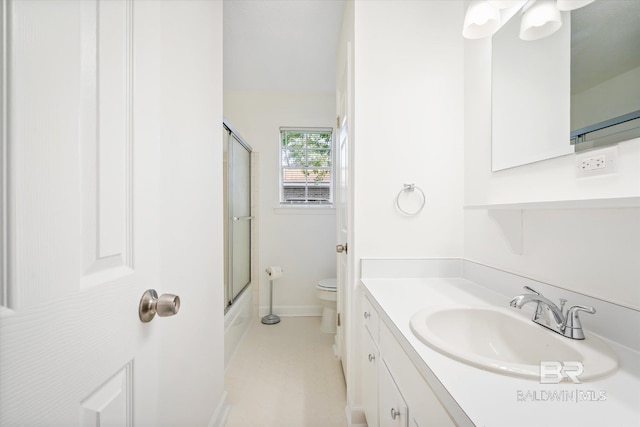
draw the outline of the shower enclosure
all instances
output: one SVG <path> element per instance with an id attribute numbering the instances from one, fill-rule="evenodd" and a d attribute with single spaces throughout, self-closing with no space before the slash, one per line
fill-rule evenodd
<path id="1" fill-rule="evenodd" d="M 225 289 L 225 309 L 229 308 L 251 282 L 251 224 L 253 218 L 251 212 L 251 148 L 233 129 L 228 123 L 224 122 L 223 127 L 224 155 L 224 181 L 225 189 L 224 194 L 225 224 L 224 228 L 225 240 L 225 269 L 224 273 Z"/>

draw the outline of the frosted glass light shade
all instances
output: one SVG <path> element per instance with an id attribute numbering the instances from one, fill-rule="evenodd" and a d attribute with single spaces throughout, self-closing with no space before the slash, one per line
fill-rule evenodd
<path id="1" fill-rule="evenodd" d="M 556 2 L 552 0 L 538 0 L 529 7 L 523 14 L 521 19 L 520 34 L 521 40 L 537 40 L 549 36 L 559 29 L 562 25 L 561 14 L 556 6 Z"/>
<path id="2" fill-rule="evenodd" d="M 577 9 L 587 5 L 595 1 L 596 0 L 557 0 L 557 8 L 561 11 L 569 11 Z"/>
<path id="3" fill-rule="evenodd" d="M 463 30 L 463 37 L 470 39 L 477 39 L 493 35 L 499 29 L 500 23 L 500 14 L 499 10 L 492 6 L 485 0 L 475 0 L 470 3 L 465 16 Z"/>

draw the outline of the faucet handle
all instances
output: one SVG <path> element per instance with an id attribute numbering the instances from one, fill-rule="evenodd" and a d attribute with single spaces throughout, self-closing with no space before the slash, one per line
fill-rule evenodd
<path id="1" fill-rule="evenodd" d="M 524 286 L 524 289 L 537 295 L 541 295 L 540 292 L 539 292 L 528 286 Z"/>
<path id="2" fill-rule="evenodd" d="M 577 312 L 580 311 L 584 311 L 590 314 L 595 314 L 597 310 L 593 307 L 586 306 L 580 305 L 576 305 L 571 307 L 570 307 L 567 312 L 569 314 L 575 314 L 577 317 Z"/>
<path id="3" fill-rule="evenodd" d="M 578 312 L 582 311 L 586 312 L 590 314 L 595 314 L 596 312 L 595 308 L 586 306 L 576 305 L 569 308 L 566 315 L 565 319 L 564 330 L 564 335 L 571 338 L 576 339 L 584 339 L 584 334 L 582 329 L 582 325 L 579 317 Z"/>

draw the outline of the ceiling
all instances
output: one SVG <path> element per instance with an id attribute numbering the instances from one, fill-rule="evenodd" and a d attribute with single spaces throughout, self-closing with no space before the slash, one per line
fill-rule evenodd
<path id="1" fill-rule="evenodd" d="M 335 88 L 335 68 L 336 50 L 345 0 L 224 0 L 224 90 L 299 92 L 333 92 Z M 588 22 L 585 31 L 573 36 L 573 70 L 580 70 L 579 75 L 573 74 L 572 79 L 576 91 L 612 76 L 610 64 L 601 60 L 607 52 L 637 52 L 637 42 L 640 38 L 640 27 L 636 24 L 640 13 L 640 1 L 608 1 L 594 3 L 587 7 L 574 11 L 571 16 L 576 26 L 581 22 Z M 617 60 L 620 65 L 613 75 L 640 65 L 640 55 L 635 54 L 620 54 Z M 617 24 L 613 27 L 609 24 L 598 25 L 596 18 L 603 17 Z M 627 51 L 621 48 L 631 42 Z"/>
<path id="2" fill-rule="evenodd" d="M 224 0 L 224 89 L 228 91 L 240 90 L 255 91 L 303 92 L 335 92 L 336 49 L 341 25 L 344 0 Z"/>

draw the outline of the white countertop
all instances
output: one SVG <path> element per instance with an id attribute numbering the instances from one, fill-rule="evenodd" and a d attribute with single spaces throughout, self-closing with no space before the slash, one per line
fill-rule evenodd
<path id="1" fill-rule="evenodd" d="M 489 372 L 452 359 L 430 348 L 414 336 L 410 328 L 410 320 L 413 314 L 427 306 L 448 305 L 489 305 L 508 308 L 510 299 L 463 278 L 386 279 L 362 279 L 364 293 L 368 295 L 380 313 L 381 317 L 425 378 L 430 378 L 430 370 L 475 425 L 491 427 L 504 426 L 512 427 L 593 426 L 640 427 L 640 353 L 601 337 L 612 347 L 619 359 L 619 366 L 616 372 L 606 377 L 582 383 L 541 384 L 536 380 L 518 378 Z M 532 312 L 523 310 L 521 315 L 530 318 Z M 634 330 L 639 325 L 619 325 Z M 469 420 L 459 419 L 458 423 L 467 424 Z M 432 387 L 437 395 L 439 387 Z M 452 415 L 460 411 L 451 410 Z"/>

